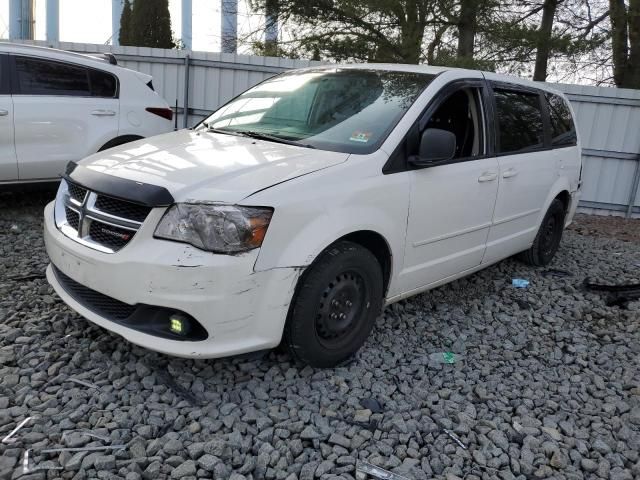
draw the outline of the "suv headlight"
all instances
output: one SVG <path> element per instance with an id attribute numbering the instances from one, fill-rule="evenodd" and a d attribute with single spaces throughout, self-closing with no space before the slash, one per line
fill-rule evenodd
<path id="1" fill-rule="evenodd" d="M 198 248 L 217 253 L 230 254 L 244 252 L 261 246 L 273 213 L 273 209 L 261 207 L 249 207 L 212 204 L 197 204 L 179 203 L 170 207 L 161 220 L 156 228 L 154 237 L 188 243 Z"/>

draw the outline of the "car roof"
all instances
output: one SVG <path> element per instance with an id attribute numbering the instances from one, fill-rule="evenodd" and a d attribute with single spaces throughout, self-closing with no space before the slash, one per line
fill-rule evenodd
<path id="1" fill-rule="evenodd" d="M 102 58 L 89 53 L 84 54 L 66 51 L 48 47 L 39 46 L 0 41 L 0 53 L 8 53 L 21 54 L 77 63 L 87 66 L 91 66 L 104 69 L 111 70 L 115 65 L 110 64 L 107 58 Z"/>
<path id="2" fill-rule="evenodd" d="M 300 70 L 337 69 L 350 69 L 373 70 L 405 72 L 421 73 L 435 75 L 451 71 L 458 73 L 461 79 L 468 75 L 476 77 L 479 71 L 453 67 L 412 64 L 372 63 L 355 63 L 341 64 L 330 64 L 308 67 Z M 492 72 L 480 71 L 487 80 L 495 81 L 524 86 L 524 87 L 533 88 L 553 93 L 564 97 L 563 93 L 547 83 L 537 82 L 517 76 L 500 74 Z"/>

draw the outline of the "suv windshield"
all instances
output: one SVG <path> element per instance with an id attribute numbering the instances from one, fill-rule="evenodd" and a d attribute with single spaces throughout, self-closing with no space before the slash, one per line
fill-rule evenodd
<path id="1" fill-rule="evenodd" d="M 348 153 L 371 153 L 379 147 L 403 115 L 429 83 L 433 80 L 434 75 L 409 72 L 351 69 L 315 69 L 281 74 L 258 85 L 235 98 L 215 112 L 201 124 L 200 128 L 276 141 L 281 140 L 285 143 L 298 143 L 303 146 Z"/>

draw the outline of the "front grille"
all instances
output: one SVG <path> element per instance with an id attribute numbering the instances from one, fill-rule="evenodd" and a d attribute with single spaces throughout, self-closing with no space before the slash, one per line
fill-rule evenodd
<path id="1" fill-rule="evenodd" d="M 68 188 L 70 197 L 80 203 L 84 202 L 87 191 L 87 189 L 75 184 L 68 182 Z"/>
<path id="2" fill-rule="evenodd" d="M 92 221 L 89 228 L 89 235 L 92 240 L 102 245 L 105 245 L 117 250 L 126 245 L 130 240 L 134 233 L 130 231 L 96 221 Z"/>
<path id="3" fill-rule="evenodd" d="M 57 227 L 67 236 L 92 248 L 108 253 L 114 253 L 128 244 L 141 226 L 150 212 L 151 208 L 128 201 L 115 198 L 92 191 L 84 187 L 66 180 L 61 183 L 61 191 L 56 200 L 55 214 Z"/>
<path id="4" fill-rule="evenodd" d="M 133 220 L 138 222 L 142 222 L 145 220 L 151 209 L 147 207 L 123 200 L 117 199 L 104 195 L 98 195 L 97 199 L 95 203 L 95 208 L 108 214 Z"/>
<path id="5" fill-rule="evenodd" d="M 68 207 L 65 208 L 65 209 L 67 221 L 69 225 L 70 226 L 75 230 L 77 231 L 79 227 L 79 214 L 75 211 Z"/>
<path id="6" fill-rule="evenodd" d="M 136 309 L 136 306 L 127 304 L 95 291 L 78 283 L 63 273 L 53 264 L 54 273 L 66 292 L 82 305 L 101 316 L 112 320 L 121 321 L 130 317 Z"/>

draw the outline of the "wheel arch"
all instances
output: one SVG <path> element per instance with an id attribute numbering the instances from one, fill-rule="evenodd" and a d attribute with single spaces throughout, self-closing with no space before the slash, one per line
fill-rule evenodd
<path id="1" fill-rule="evenodd" d="M 131 135 L 124 135 L 118 136 L 110 140 L 99 148 L 98 152 L 101 152 L 105 150 L 131 142 L 145 138 L 139 135 L 135 135 L 129 134 Z"/>
<path id="2" fill-rule="evenodd" d="M 565 211 L 565 215 L 568 212 L 571 206 L 571 196 L 568 190 L 563 190 L 557 194 L 554 198 L 554 199 L 558 199 L 563 203 Z"/>
<path id="3" fill-rule="evenodd" d="M 382 270 L 383 276 L 383 291 L 386 297 L 390 285 L 393 268 L 393 257 L 392 250 L 388 242 L 384 236 L 378 232 L 372 230 L 362 229 L 343 234 L 338 238 L 327 243 L 324 247 L 320 248 L 314 256 L 304 268 L 304 270 L 297 280 L 298 284 L 302 282 L 306 272 L 318 259 L 322 254 L 338 242 L 347 241 L 354 243 L 370 251 L 378 261 Z"/>
<path id="4" fill-rule="evenodd" d="M 390 282 L 393 258 L 390 246 L 386 239 L 380 234 L 372 230 L 360 230 L 344 235 L 321 251 L 324 251 L 335 243 L 341 241 L 350 241 L 357 244 L 370 251 L 376 258 L 380 264 L 383 274 L 383 291 L 386 296 Z"/>
<path id="5" fill-rule="evenodd" d="M 543 207 L 540 211 L 537 224 L 540 226 L 553 200 L 560 199 L 565 207 L 565 212 L 568 213 L 571 207 L 571 196 L 570 191 L 571 191 L 568 179 L 564 177 L 559 177 L 550 190 Z"/>

